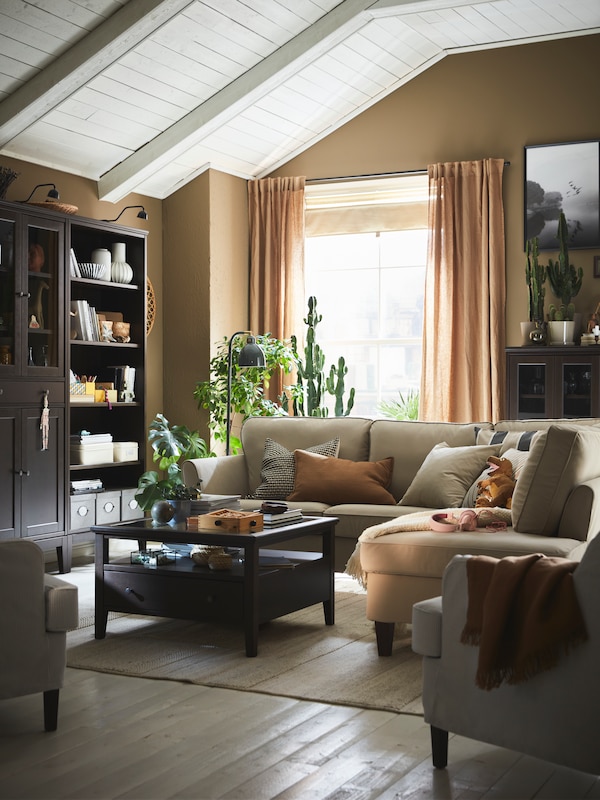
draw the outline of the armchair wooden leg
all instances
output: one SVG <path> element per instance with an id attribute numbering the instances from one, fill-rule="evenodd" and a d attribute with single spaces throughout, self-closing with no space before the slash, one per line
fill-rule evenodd
<path id="1" fill-rule="evenodd" d="M 393 622 L 389 623 L 375 621 L 375 628 L 378 653 L 379 656 L 391 656 L 393 644 L 395 625 Z"/>
<path id="2" fill-rule="evenodd" d="M 443 769 L 447 766 L 448 756 L 448 732 L 430 725 L 431 742 L 432 748 L 432 761 L 435 768 Z"/>
<path id="3" fill-rule="evenodd" d="M 43 693 L 44 723 L 45 731 L 49 732 L 57 730 L 59 696 L 59 689 L 49 690 Z"/>

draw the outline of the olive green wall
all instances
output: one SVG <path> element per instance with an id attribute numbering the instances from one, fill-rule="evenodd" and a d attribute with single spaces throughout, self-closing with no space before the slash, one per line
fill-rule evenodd
<path id="1" fill-rule="evenodd" d="M 507 274 L 507 345 L 520 345 L 519 321 L 527 319 L 527 297 L 524 273 L 523 220 L 524 146 L 600 138 L 600 104 L 598 100 L 598 75 L 600 71 L 600 36 L 595 35 L 449 56 L 272 174 L 288 176 L 303 175 L 309 178 L 371 174 L 419 169 L 436 162 L 501 157 L 512 164 L 504 172 L 504 192 Z M 593 257 L 598 251 L 585 250 L 572 252 L 573 262 L 584 269 L 584 286 L 573 302 L 586 318 L 600 300 L 600 282 L 593 279 Z M 547 290 L 546 310 L 552 297 Z"/>

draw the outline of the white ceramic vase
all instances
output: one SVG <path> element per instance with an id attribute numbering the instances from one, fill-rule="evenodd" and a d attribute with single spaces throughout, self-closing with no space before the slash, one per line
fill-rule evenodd
<path id="1" fill-rule="evenodd" d="M 105 248 L 100 248 L 93 251 L 92 250 L 91 259 L 93 263 L 104 265 L 105 269 L 99 279 L 106 281 L 111 281 L 111 263 L 112 259 L 111 252 Z"/>
<path id="2" fill-rule="evenodd" d="M 133 270 L 126 260 L 126 246 L 124 242 L 114 243 L 112 249 L 111 278 L 113 282 L 127 284 L 131 283 L 133 279 Z"/>

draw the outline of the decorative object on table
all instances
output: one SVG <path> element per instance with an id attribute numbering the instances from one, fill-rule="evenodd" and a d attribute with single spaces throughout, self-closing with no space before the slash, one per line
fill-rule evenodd
<path id="1" fill-rule="evenodd" d="M 112 320 L 100 319 L 100 327 L 101 339 L 102 341 L 113 342 L 115 341 L 112 331 L 113 325 L 114 324 Z"/>
<path id="2" fill-rule="evenodd" d="M 166 500 L 159 500 L 152 505 L 150 513 L 154 523 L 159 524 L 166 524 L 170 522 L 175 515 L 175 509 L 173 505 Z"/>
<path id="3" fill-rule="evenodd" d="M 253 367 L 264 368 L 266 364 L 265 355 L 263 349 L 257 344 L 254 336 L 248 331 L 238 331 L 232 335 L 229 342 L 228 349 L 227 374 L 227 396 L 226 419 L 226 455 L 230 455 L 231 425 L 231 402 L 232 380 L 232 357 L 233 343 L 236 337 L 242 335 L 247 335 L 246 343 L 242 348 L 238 357 L 238 366 L 243 368 L 248 367 Z"/>
<path id="4" fill-rule="evenodd" d="M 554 226 L 560 212 L 564 212 L 568 219 L 571 233 L 570 248 L 600 248 L 600 197 L 599 184 L 600 162 L 600 141 L 589 141 L 525 147 L 525 240 L 538 236 L 540 250 L 555 250 Z"/>
<path id="5" fill-rule="evenodd" d="M 141 209 L 138 213 L 136 217 L 144 220 L 148 220 L 148 215 L 143 205 L 133 205 L 131 206 L 127 206 L 123 208 L 116 218 L 112 219 L 105 219 L 101 221 L 108 222 L 114 222 L 118 221 L 125 211 L 136 208 Z"/>
<path id="6" fill-rule="evenodd" d="M 195 488 L 188 488 L 183 484 L 181 463 L 188 459 L 208 457 L 212 455 L 205 440 L 201 438 L 198 431 L 190 431 L 186 426 L 170 425 L 168 420 L 161 414 L 157 414 L 149 427 L 148 439 L 153 451 L 153 461 L 158 464 L 160 470 L 166 473 L 166 477 L 161 477 L 157 471 L 151 470 L 144 473 L 138 480 L 138 490 L 135 495 L 140 508 L 144 511 L 150 510 L 155 502 L 160 500 L 195 499 L 199 491 Z"/>
<path id="7" fill-rule="evenodd" d="M 539 320 L 534 323 L 534 328 L 529 334 L 529 339 L 532 344 L 537 345 L 546 345 L 547 341 L 547 324 L 544 320 Z"/>
<path id="8" fill-rule="evenodd" d="M 43 293 L 49 289 L 49 284 L 44 280 L 38 280 L 34 295 L 29 304 L 29 312 L 31 316 L 29 327 L 39 327 L 44 328 Z"/>
<path id="9" fill-rule="evenodd" d="M 132 282 L 133 278 L 133 270 L 126 260 L 126 244 L 122 242 L 112 244 L 111 280 L 117 283 L 128 284 Z"/>
<path id="10" fill-rule="evenodd" d="M 93 262 L 79 262 L 78 267 L 79 265 L 80 276 L 83 278 L 99 280 L 105 280 L 106 273 L 110 274 L 110 268 L 101 263 Z"/>
<path id="11" fill-rule="evenodd" d="M 220 546 L 195 545 L 191 551 L 190 556 L 194 563 L 200 566 L 208 566 L 209 559 L 212 555 L 221 554 L 225 552 L 224 548 Z"/>
<path id="12" fill-rule="evenodd" d="M 545 301 L 545 285 L 547 274 L 545 266 L 539 263 L 539 254 L 538 237 L 526 241 L 526 281 L 528 288 L 528 322 L 521 322 L 522 342 L 523 346 L 530 344 L 532 334 L 536 327 L 536 323 L 545 321 L 544 305 Z"/>
<path id="13" fill-rule="evenodd" d="M 570 263 L 568 247 L 568 229 L 565 214 L 561 212 L 559 218 L 557 233 L 559 244 L 559 251 L 558 260 L 549 259 L 547 270 L 548 279 L 553 293 L 561 302 L 560 306 L 550 305 L 548 326 L 551 345 L 562 344 L 574 344 L 575 324 L 574 318 L 575 312 L 574 304 L 570 301 L 579 293 L 582 285 L 583 271 L 582 267 L 576 268 Z"/>
<path id="14" fill-rule="evenodd" d="M 225 532 L 240 533 L 259 532 L 263 530 L 263 515 L 259 512 L 252 512 L 232 510 L 223 508 L 207 514 L 196 516 L 188 516 L 187 521 L 187 530 L 191 531 L 214 532 Z"/>
<path id="15" fill-rule="evenodd" d="M 16 178 L 21 174 L 7 167 L 0 166 L 0 200 L 3 200 L 6 196 L 8 188 Z"/>
<path id="16" fill-rule="evenodd" d="M 233 558 L 231 554 L 226 552 L 211 555 L 208 560 L 208 567 L 213 570 L 227 570 L 231 569 L 233 562 Z"/>
<path id="17" fill-rule="evenodd" d="M 59 200 L 60 196 L 55 184 L 51 183 L 37 184 L 25 200 L 17 202 L 28 203 L 37 206 L 47 208 L 67 214 L 75 214 L 78 210 L 77 206 L 65 203 Z M 33 195 L 38 188 L 48 187 L 52 187 L 48 193 L 47 198 L 43 201 L 31 201 Z"/>

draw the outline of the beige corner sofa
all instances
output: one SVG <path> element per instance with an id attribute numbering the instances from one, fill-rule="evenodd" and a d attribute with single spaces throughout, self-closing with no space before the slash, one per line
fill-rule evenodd
<path id="1" fill-rule="evenodd" d="M 360 571 L 367 588 L 367 617 L 375 622 L 379 654 L 390 654 L 395 623 L 410 623 L 413 603 L 440 595 L 442 573 L 455 554 L 486 554 L 498 557 L 536 552 L 579 560 L 589 539 L 600 530 L 600 420 L 507 420 L 496 423 L 438 423 L 359 418 L 258 417 L 246 420 L 240 433 L 244 454 L 186 461 L 182 467 L 186 485 L 201 483 L 206 493 L 242 495 L 242 508 L 257 508 L 264 499 L 288 499 L 289 507 L 300 507 L 305 514 L 337 517 L 335 570 L 342 571 L 357 548 L 358 537 L 367 530 L 367 538 L 359 544 Z M 430 530 L 393 532 L 400 519 L 406 515 L 464 506 L 464 497 L 485 468 L 488 454 L 508 455 L 532 442 L 529 456 L 519 476 L 513 498 L 512 523 L 505 531 L 484 530 L 441 533 Z M 299 545 L 309 550 L 315 543 L 307 542 Z"/>

